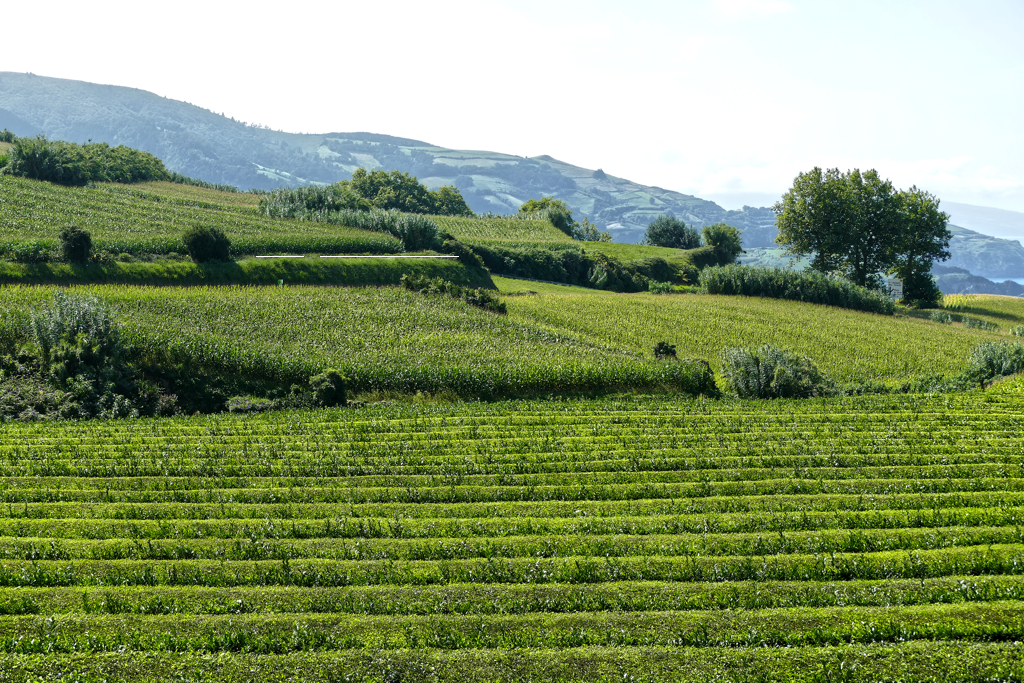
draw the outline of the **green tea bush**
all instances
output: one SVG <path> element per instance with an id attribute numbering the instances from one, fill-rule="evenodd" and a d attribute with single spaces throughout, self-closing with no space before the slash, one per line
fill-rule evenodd
<path id="1" fill-rule="evenodd" d="M 3 131 L 0 131 L 0 142 L 7 143 L 14 143 L 17 138 L 14 133 L 9 130 L 5 128 Z"/>
<path id="2" fill-rule="evenodd" d="M 500 314 L 506 314 L 506 306 L 495 292 L 486 289 L 464 287 L 439 278 L 403 275 L 401 280 L 402 284 L 407 290 L 428 294 L 440 294 L 462 300 L 471 305 Z"/>
<path id="3" fill-rule="evenodd" d="M 794 398 L 804 398 L 833 395 L 838 391 L 834 383 L 821 373 L 809 358 L 768 345 L 756 349 L 726 348 L 722 355 L 722 374 L 728 388 L 739 397 L 751 399 Z"/>
<path id="4" fill-rule="evenodd" d="M 888 315 L 892 315 L 895 310 L 894 302 L 879 292 L 855 285 L 845 280 L 829 277 L 816 272 L 798 272 L 777 268 L 730 266 L 705 268 L 700 274 L 700 285 L 707 294 L 739 295 L 802 301 Z"/>
<path id="5" fill-rule="evenodd" d="M 186 252 L 196 263 L 221 262 L 230 260 L 230 241 L 220 228 L 207 226 L 195 226 L 187 231 L 183 237 Z"/>
<path id="6" fill-rule="evenodd" d="M 81 264 L 87 263 L 92 253 L 92 242 L 90 234 L 86 231 L 74 226 L 69 226 L 62 229 L 59 234 L 61 255 L 63 260 L 70 263 Z"/>
<path id="7" fill-rule="evenodd" d="M 1024 326 L 1014 326 L 1008 331 L 1012 336 L 1019 337 L 1024 337 Z"/>
<path id="8" fill-rule="evenodd" d="M 349 227 L 389 234 L 401 240 L 406 251 L 417 251 L 436 248 L 441 244 L 440 231 L 436 222 L 424 215 L 408 214 L 392 209 L 382 209 L 374 208 L 369 211 L 349 208 L 340 208 L 336 210 L 302 212 L 297 209 L 294 217 L 299 219 Z"/>
<path id="9" fill-rule="evenodd" d="M 940 310 L 934 311 L 928 317 L 932 321 L 944 324 L 951 324 L 956 321 L 953 315 L 947 312 Z"/>

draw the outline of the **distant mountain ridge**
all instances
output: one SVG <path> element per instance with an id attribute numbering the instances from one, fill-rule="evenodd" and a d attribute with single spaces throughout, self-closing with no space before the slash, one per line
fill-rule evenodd
<path id="1" fill-rule="evenodd" d="M 407 170 L 431 187 L 449 184 L 458 186 L 475 212 L 513 213 L 525 200 L 547 194 L 563 200 L 581 217 L 585 215 L 601 228 L 611 230 L 617 241 L 637 241 L 651 218 L 668 212 L 697 227 L 724 220 L 742 230 L 750 246 L 771 243 L 774 217 L 768 209 L 747 208 L 729 212 L 713 202 L 676 192 L 647 186 L 543 156 L 528 158 L 490 152 L 452 150 L 412 139 L 369 133 L 294 134 L 254 127 L 187 103 L 171 100 L 143 90 L 0 71 L 0 125 L 22 136 L 43 132 L 52 138 L 83 142 L 90 139 L 140 148 L 161 157 L 169 169 L 211 182 L 235 185 L 242 189 L 335 182 L 349 177 L 357 167 Z"/>
<path id="2" fill-rule="evenodd" d="M 582 168 L 544 155 L 530 158 L 485 151 L 452 150 L 414 139 L 371 133 L 294 134 L 251 126 L 191 104 L 170 99 L 139 89 L 0 71 L 0 129 L 7 128 L 20 135 L 44 133 L 53 138 L 85 143 L 89 139 L 139 148 L 159 156 L 171 170 L 211 182 L 262 189 L 346 180 L 357 167 L 410 172 L 431 188 L 450 184 L 458 187 L 474 212 L 514 213 L 525 200 L 545 195 L 564 200 L 579 218 L 585 216 L 620 242 L 638 242 L 651 219 L 669 213 L 696 227 L 723 221 L 741 230 L 745 248 L 774 247 L 775 217 L 770 208 L 746 206 L 730 212 L 712 201 L 619 178 L 602 171 Z M 999 240 L 968 230 L 957 229 L 953 242 L 954 259 L 946 263 L 991 277 L 1024 277 L 1024 248 L 1019 243 Z"/>

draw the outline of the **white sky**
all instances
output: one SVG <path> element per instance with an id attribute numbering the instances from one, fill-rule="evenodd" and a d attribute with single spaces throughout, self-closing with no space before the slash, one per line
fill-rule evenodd
<path id="1" fill-rule="evenodd" d="M 644 183 L 715 199 L 730 207 L 747 199 L 763 205 L 786 190 L 797 173 L 819 166 L 874 168 L 903 188 L 915 184 L 947 200 L 1024 211 L 1024 3 L 1020 0 L 858 0 L 678 0 L 674 2 L 582 0 L 392 0 L 388 2 L 228 2 L 183 0 L 170 4 L 97 0 L 93 2 L 8 3 L 4 8 L 3 54 L 0 69 L 141 88 L 250 121 L 293 132 L 368 131 L 422 139 L 446 147 L 490 150 L 528 156 L 543 154 Z"/>

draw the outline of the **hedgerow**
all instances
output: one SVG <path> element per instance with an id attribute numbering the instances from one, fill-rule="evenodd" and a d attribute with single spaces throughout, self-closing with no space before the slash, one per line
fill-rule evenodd
<path id="1" fill-rule="evenodd" d="M 707 267 L 700 272 L 700 286 L 706 293 L 715 294 L 754 296 L 802 301 L 889 315 L 895 312 L 895 304 L 891 299 L 879 292 L 855 285 L 843 279 L 829 277 L 813 271 L 801 272 L 777 268 L 754 267 L 729 265 L 720 267 Z"/>

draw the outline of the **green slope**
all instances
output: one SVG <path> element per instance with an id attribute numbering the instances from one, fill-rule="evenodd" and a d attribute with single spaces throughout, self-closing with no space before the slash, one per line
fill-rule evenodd
<path id="1" fill-rule="evenodd" d="M 467 403 L 70 424 L 11 424 L 0 431 L 0 468 L 6 504 L 0 508 L 0 674 L 6 681 L 247 682 L 503 682 L 721 681 L 983 683 L 1021 680 L 1024 611 L 1020 524 L 1024 511 L 1020 396 L 978 392 L 953 396 L 726 403 L 672 399 Z"/>

